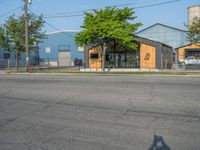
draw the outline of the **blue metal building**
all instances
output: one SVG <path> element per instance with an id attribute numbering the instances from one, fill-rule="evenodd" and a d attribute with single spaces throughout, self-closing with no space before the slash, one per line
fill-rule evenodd
<path id="1" fill-rule="evenodd" d="M 189 43 L 189 41 L 187 39 L 187 31 L 176 28 L 162 24 L 158 23 L 155 24 L 146 28 L 142 30 L 137 33 L 138 36 L 142 37 L 156 41 L 166 44 L 170 46 L 174 49 L 183 45 L 185 45 Z"/>
<path id="2" fill-rule="evenodd" d="M 42 41 L 44 42 L 38 43 L 36 50 L 29 53 L 29 61 L 31 66 L 41 65 L 44 64 L 48 64 L 54 66 L 71 66 L 82 65 L 83 63 L 84 56 L 83 49 L 76 46 L 75 41 L 75 37 L 78 32 L 79 31 L 59 31 L 61 32 L 56 32 L 47 34 L 47 38 L 46 38 Z M 14 67 L 16 62 L 16 54 L 14 49 L 10 52 L 6 51 L 2 48 L 0 46 L 0 67 L 8 67 L 6 66 Z M 25 66 L 26 59 L 25 57 L 25 53 L 22 53 L 21 57 L 19 61 L 19 66 Z"/>
<path id="3" fill-rule="evenodd" d="M 1 46 L 0 49 L 0 68 L 10 67 L 14 67 L 16 63 L 16 53 L 14 49 L 10 51 L 7 51 L 2 48 Z M 29 56 L 29 61 L 31 66 L 35 66 L 37 63 L 37 57 L 36 52 L 30 51 Z M 19 58 L 19 66 L 23 66 L 21 67 L 25 66 L 26 62 L 26 56 L 24 51 Z"/>
<path id="4" fill-rule="evenodd" d="M 79 31 L 59 31 L 61 32 L 56 32 L 47 34 L 47 38 L 41 43 L 38 45 L 39 49 L 40 64 L 45 63 L 48 61 L 49 64 L 55 66 L 72 66 L 76 65 L 77 61 L 82 62 L 84 57 L 83 49 L 80 48 L 76 46 L 75 41 L 75 37 L 78 32 Z"/>

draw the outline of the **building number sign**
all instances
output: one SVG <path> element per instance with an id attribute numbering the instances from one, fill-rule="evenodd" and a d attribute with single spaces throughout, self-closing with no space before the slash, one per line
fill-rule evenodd
<path id="1" fill-rule="evenodd" d="M 150 53 L 146 53 L 145 58 L 144 56 L 144 60 L 150 60 Z"/>

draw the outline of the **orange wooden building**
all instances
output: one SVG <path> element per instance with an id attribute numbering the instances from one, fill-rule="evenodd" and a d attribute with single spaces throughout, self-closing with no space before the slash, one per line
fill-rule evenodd
<path id="1" fill-rule="evenodd" d="M 177 59 L 180 63 L 181 62 L 186 58 L 192 56 L 200 58 L 200 43 L 192 43 L 188 44 L 178 48 L 176 48 L 177 54 Z"/>
<path id="2" fill-rule="evenodd" d="M 111 41 L 107 43 L 107 47 L 105 52 L 105 56 L 104 60 L 105 68 L 131 68 L 152 69 L 171 69 L 173 62 L 173 52 L 172 47 L 169 46 L 162 43 L 147 39 L 139 37 L 135 37 L 133 41 L 137 46 L 137 49 L 126 49 L 116 44 L 115 45 L 113 41 Z M 91 45 L 86 47 L 85 52 L 85 68 L 102 68 L 102 49 L 101 44 L 103 43 L 96 43 L 98 44 Z"/>

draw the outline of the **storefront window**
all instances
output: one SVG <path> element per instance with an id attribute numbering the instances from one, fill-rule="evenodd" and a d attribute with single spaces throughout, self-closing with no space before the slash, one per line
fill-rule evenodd
<path id="1" fill-rule="evenodd" d="M 97 53 L 92 53 L 94 54 L 90 54 L 90 59 L 98 59 L 99 58 L 99 54 Z"/>
<path id="2" fill-rule="evenodd" d="M 4 53 L 4 59 L 10 59 L 10 53 Z"/>
<path id="3" fill-rule="evenodd" d="M 185 49 L 185 55 L 186 57 L 185 58 L 192 56 L 194 56 L 196 58 L 200 58 L 200 48 L 195 48 L 191 49 Z"/>

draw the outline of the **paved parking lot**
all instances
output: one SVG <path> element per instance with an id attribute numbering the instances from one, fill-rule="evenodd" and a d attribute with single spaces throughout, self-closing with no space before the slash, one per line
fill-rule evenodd
<path id="1" fill-rule="evenodd" d="M 200 78 L 196 77 L 150 77 L 128 76 L 56 76 L 34 75 L 0 75 L 0 150 L 104 150 L 200 150 Z"/>

